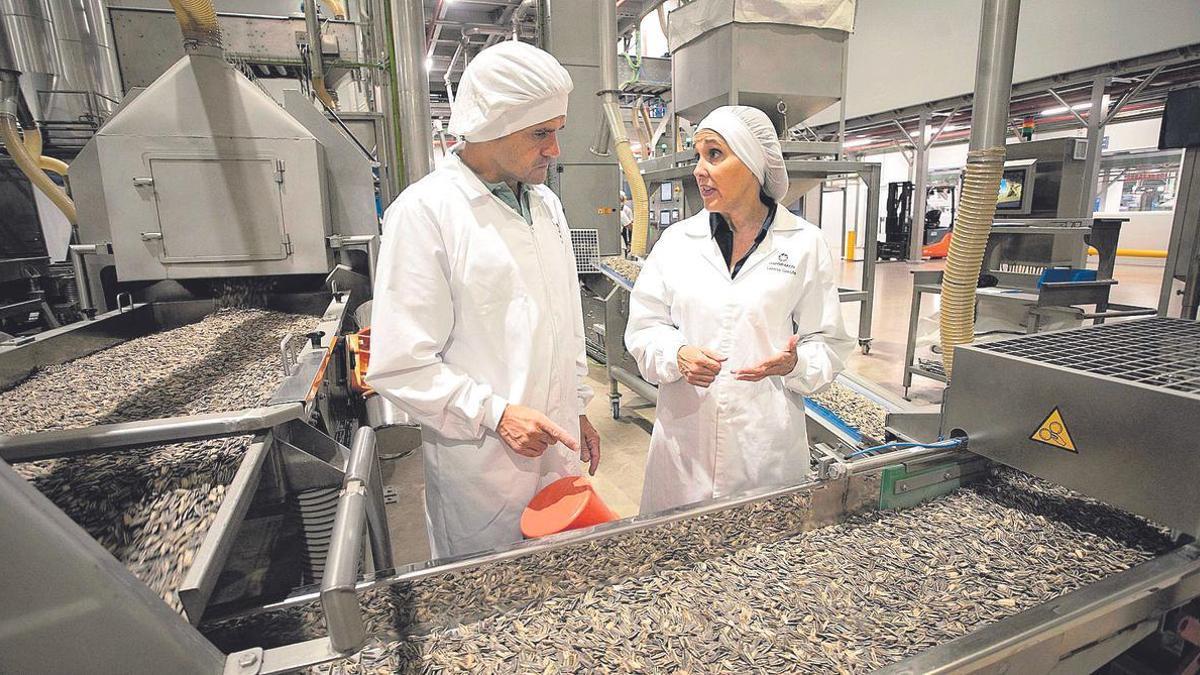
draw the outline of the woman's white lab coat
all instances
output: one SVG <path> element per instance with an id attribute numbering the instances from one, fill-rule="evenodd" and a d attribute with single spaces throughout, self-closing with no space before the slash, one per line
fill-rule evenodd
<path id="1" fill-rule="evenodd" d="M 579 418 L 592 394 L 584 382 L 587 372 L 579 286 L 569 231 L 560 201 L 546 186 L 530 186 L 531 225 L 497 198 L 457 156 L 451 156 L 434 172 L 407 189 L 387 211 L 375 285 L 368 384 L 422 424 L 427 524 L 434 557 L 456 556 L 490 549 L 520 540 L 519 517 L 535 492 L 558 478 L 579 473 L 578 458 L 558 443 L 537 459 L 515 454 L 494 432 L 507 403 L 530 405 L 579 439 Z"/>
<path id="2" fill-rule="evenodd" d="M 810 473 L 803 396 L 827 386 L 841 370 L 854 343 L 844 329 L 833 262 L 819 229 L 780 207 L 766 237 L 733 278 L 711 233 L 707 210 L 667 229 L 650 254 L 633 290 L 625 340 L 645 379 L 659 386 L 657 412 L 645 474 L 641 510 L 643 514 L 754 489 L 798 483 Z M 684 344 L 707 348 L 728 357 L 714 383 L 707 389 L 687 384 L 677 367 L 677 352 Z M 751 382 L 737 381 L 730 371 L 752 367 L 783 351 L 793 333 L 800 336 L 797 365 L 790 375 Z"/>

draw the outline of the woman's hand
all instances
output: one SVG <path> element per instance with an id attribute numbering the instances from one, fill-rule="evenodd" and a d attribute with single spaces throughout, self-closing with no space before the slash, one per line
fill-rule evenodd
<path id="1" fill-rule="evenodd" d="M 677 363 L 680 371 L 686 381 L 694 386 L 705 388 L 711 385 L 727 357 L 723 356 L 705 348 L 686 345 L 677 351 Z"/>
<path id="2" fill-rule="evenodd" d="M 737 379 L 743 381 L 757 382 L 769 376 L 784 376 L 790 374 L 797 365 L 797 347 L 800 336 L 792 335 L 789 340 L 787 348 L 773 357 L 751 368 L 732 371 Z"/>

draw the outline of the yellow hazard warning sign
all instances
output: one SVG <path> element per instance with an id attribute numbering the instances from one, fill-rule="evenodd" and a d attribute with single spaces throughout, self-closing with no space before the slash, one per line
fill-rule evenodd
<path id="1" fill-rule="evenodd" d="M 1070 435 L 1060 410 L 1056 406 L 1052 411 L 1033 433 L 1030 439 L 1038 442 L 1075 453 L 1078 451 Z"/>

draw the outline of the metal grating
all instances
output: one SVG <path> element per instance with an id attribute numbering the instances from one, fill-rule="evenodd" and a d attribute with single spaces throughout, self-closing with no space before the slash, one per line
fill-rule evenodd
<path id="1" fill-rule="evenodd" d="M 599 247 L 599 235 L 597 229 L 570 229 L 573 250 L 575 255 L 578 274 L 600 274 L 599 263 L 600 256 Z"/>
<path id="2" fill-rule="evenodd" d="M 1200 394 L 1200 323 L 1183 319 L 1151 318 L 1063 331 L 1030 335 L 972 346 L 978 349 L 1118 379 L 1181 392 Z"/>

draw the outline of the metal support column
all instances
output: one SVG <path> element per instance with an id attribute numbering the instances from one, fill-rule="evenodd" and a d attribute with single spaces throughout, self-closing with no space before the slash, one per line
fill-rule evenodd
<path id="1" fill-rule="evenodd" d="M 1200 238 L 1200 148 L 1189 148 L 1184 151 L 1182 166 L 1177 182 L 1177 196 L 1167 258 L 1162 283 L 1158 308 L 1158 316 L 1167 316 L 1176 279 L 1184 281 L 1183 295 L 1184 299 L 1181 316 L 1194 318 L 1196 304 L 1200 295 L 1200 279 L 1196 277 L 1198 242 Z"/>
<path id="2" fill-rule="evenodd" d="M 400 3 L 394 3 L 392 15 L 399 104 L 394 114 L 398 115 L 402 144 L 405 187 L 415 182 L 430 172 L 432 167 L 432 128 L 429 104 L 429 90 L 424 61 L 425 25 L 422 2 L 407 1 Z"/>
<path id="3" fill-rule="evenodd" d="M 1077 216 L 1082 217 L 1090 217 L 1093 212 L 1099 175 L 1100 160 L 1102 152 L 1102 142 L 1106 113 L 1103 103 L 1103 98 L 1107 82 L 1107 77 L 1097 77 L 1093 82 L 1090 105 L 1087 120 L 1087 135 L 1088 145 L 1083 174 L 1085 182 L 1084 188 L 1081 192 L 1081 203 Z"/>
<path id="4" fill-rule="evenodd" d="M 863 354 L 869 353 L 872 340 L 871 333 L 873 317 L 875 269 L 877 262 L 877 249 L 879 226 L 878 216 L 881 184 L 881 166 L 877 164 L 866 164 L 860 175 L 867 187 L 867 198 L 865 224 L 864 254 L 862 280 L 862 290 L 867 293 L 861 302 L 858 333 L 858 342 Z"/>
<path id="5" fill-rule="evenodd" d="M 927 196 L 929 152 L 930 147 L 926 140 L 929 118 L 928 111 L 920 113 L 918 128 L 918 136 L 914 141 L 916 155 L 913 167 L 914 175 L 914 183 L 912 217 L 909 240 L 908 260 L 914 262 L 920 262 L 924 243 L 924 216 Z"/>

